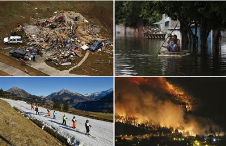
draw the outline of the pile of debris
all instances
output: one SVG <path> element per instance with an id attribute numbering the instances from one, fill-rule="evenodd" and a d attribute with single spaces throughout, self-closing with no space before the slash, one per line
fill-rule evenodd
<path id="1" fill-rule="evenodd" d="M 89 23 L 80 13 L 76 13 L 73 11 L 58 11 L 54 12 L 53 16 L 49 18 L 45 19 L 44 18 L 32 19 L 30 25 L 19 26 L 16 31 L 21 31 L 25 32 L 27 39 L 27 44 L 32 53 L 32 49 L 40 50 L 44 51 L 47 56 L 46 60 L 51 61 L 57 64 L 61 64 L 72 61 L 74 57 L 83 57 L 83 53 L 91 48 L 92 48 L 92 51 L 100 50 L 104 46 L 113 44 L 106 39 L 99 35 L 100 29 L 98 26 Z M 96 42 L 102 42 L 103 45 L 95 46 Z"/>

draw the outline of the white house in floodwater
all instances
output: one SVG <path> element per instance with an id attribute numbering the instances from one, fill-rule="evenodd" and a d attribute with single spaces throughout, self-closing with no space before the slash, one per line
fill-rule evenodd
<path id="1" fill-rule="evenodd" d="M 180 29 L 180 23 L 179 21 L 175 21 L 173 20 L 165 14 L 164 15 L 163 13 L 162 18 L 159 22 L 153 23 L 160 26 L 158 27 L 162 30 L 161 31 L 168 34 L 172 32 L 172 34 L 173 34 L 177 35 L 178 39 L 182 40 L 180 39 L 182 39 Z"/>
<path id="2" fill-rule="evenodd" d="M 173 20 L 165 14 L 164 15 L 163 13 L 162 18 L 159 22 L 153 23 L 157 25 L 158 25 L 162 32 L 168 33 L 168 34 L 172 32 L 172 34 L 173 34 L 177 35 L 178 39 L 180 39 L 182 44 L 182 36 L 180 30 L 180 22 L 178 20 L 176 21 Z M 211 30 L 208 37 L 208 45 L 211 49 L 212 44 L 213 32 L 212 30 Z M 197 29 L 198 43 L 200 46 L 200 38 L 199 27 Z M 195 28 L 193 27 L 191 27 L 191 29 L 193 32 L 193 33 L 195 32 Z"/>

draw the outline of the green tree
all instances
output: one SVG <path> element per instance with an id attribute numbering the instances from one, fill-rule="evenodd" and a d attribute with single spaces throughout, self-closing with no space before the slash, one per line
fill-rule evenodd
<path id="1" fill-rule="evenodd" d="M 68 111 L 69 110 L 69 106 L 68 102 L 65 101 L 63 105 L 63 109 L 64 111 Z"/>
<path id="2" fill-rule="evenodd" d="M 153 25 L 153 23 L 160 20 L 161 18 L 161 14 L 159 14 L 155 7 L 155 3 L 151 2 L 139 1 L 119 1 L 118 3 L 117 1 L 115 5 L 116 9 L 116 14 L 115 16 L 116 20 L 116 24 L 123 24 L 126 26 L 134 27 L 138 27 L 140 23 L 144 24 L 145 25 Z"/>
<path id="3" fill-rule="evenodd" d="M 6 97 L 6 96 L 5 92 L 1 89 L 0 90 L 0 96 L 2 97 Z"/>
<path id="4" fill-rule="evenodd" d="M 220 30 L 224 29 L 225 25 L 226 15 L 225 16 L 226 6 L 226 2 L 215 2 L 211 1 L 205 2 L 198 1 L 183 2 L 182 1 L 178 2 L 162 2 L 158 1 L 157 3 L 156 1 L 156 6 L 159 10 L 161 12 L 165 13 L 175 20 L 179 20 L 180 22 L 180 27 L 182 35 L 182 43 L 183 47 L 186 47 L 190 43 L 196 44 L 192 46 L 197 46 L 197 30 L 196 33 L 192 33 L 191 29 L 190 28 L 194 23 L 197 29 L 198 24 L 200 28 L 200 44 L 201 50 L 207 50 L 208 47 L 207 42 L 207 38 L 209 34 L 210 30 L 217 30 L 217 32 L 215 44 L 218 45 L 219 41 L 219 36 Z"/>
<path id="5" fill-rule="evenodd" d="M 61 106 L 58 99 L 56 98 L 54 99 L 53 108 L 61 110 Z"/>

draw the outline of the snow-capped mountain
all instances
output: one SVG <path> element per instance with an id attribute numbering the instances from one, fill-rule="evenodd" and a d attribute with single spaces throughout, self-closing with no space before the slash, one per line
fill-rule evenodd
<path id="1" fill-rule="evenodd" d="M 43 95 L 40 95 L 39 97 L 44 99 L 45 98 L 47 97 Z"/>
<path id="2" fill-rule="evenodd" d="M 113 88 L 110 88 L 110 89 L 102 91 L 91 93 L 87 93 L 83 95 L 87 97 L 90 99 L 94 99 L 101 98 L 113 92 Z"/>

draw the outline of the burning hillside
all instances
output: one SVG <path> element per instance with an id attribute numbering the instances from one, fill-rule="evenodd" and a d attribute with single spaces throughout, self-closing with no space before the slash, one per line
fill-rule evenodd
<path id="1" fill-rule="evenodd" d="M 194 116 L 188 113 L 190 113 L 195 110 L 196 105 L 194 103 L 195 99 L 188 94 L 186 92 L 183 88 L 174 85 L 170 83 L 164 78 L 116 78 L 115 84 L 116 84 L 115 104 L 116 110 L 116 121 L 123 123 L 126 122 L 136 126 L 141 124 L 146 123 L 146 125 L 159 125 L 162 127 L 171 127 L 174 129 L 178 129 L 178 132 L 188 135 L 200 134 L 204 135 L 210 126 L 215 127 L 211 122 L 206 119 Z"/>

